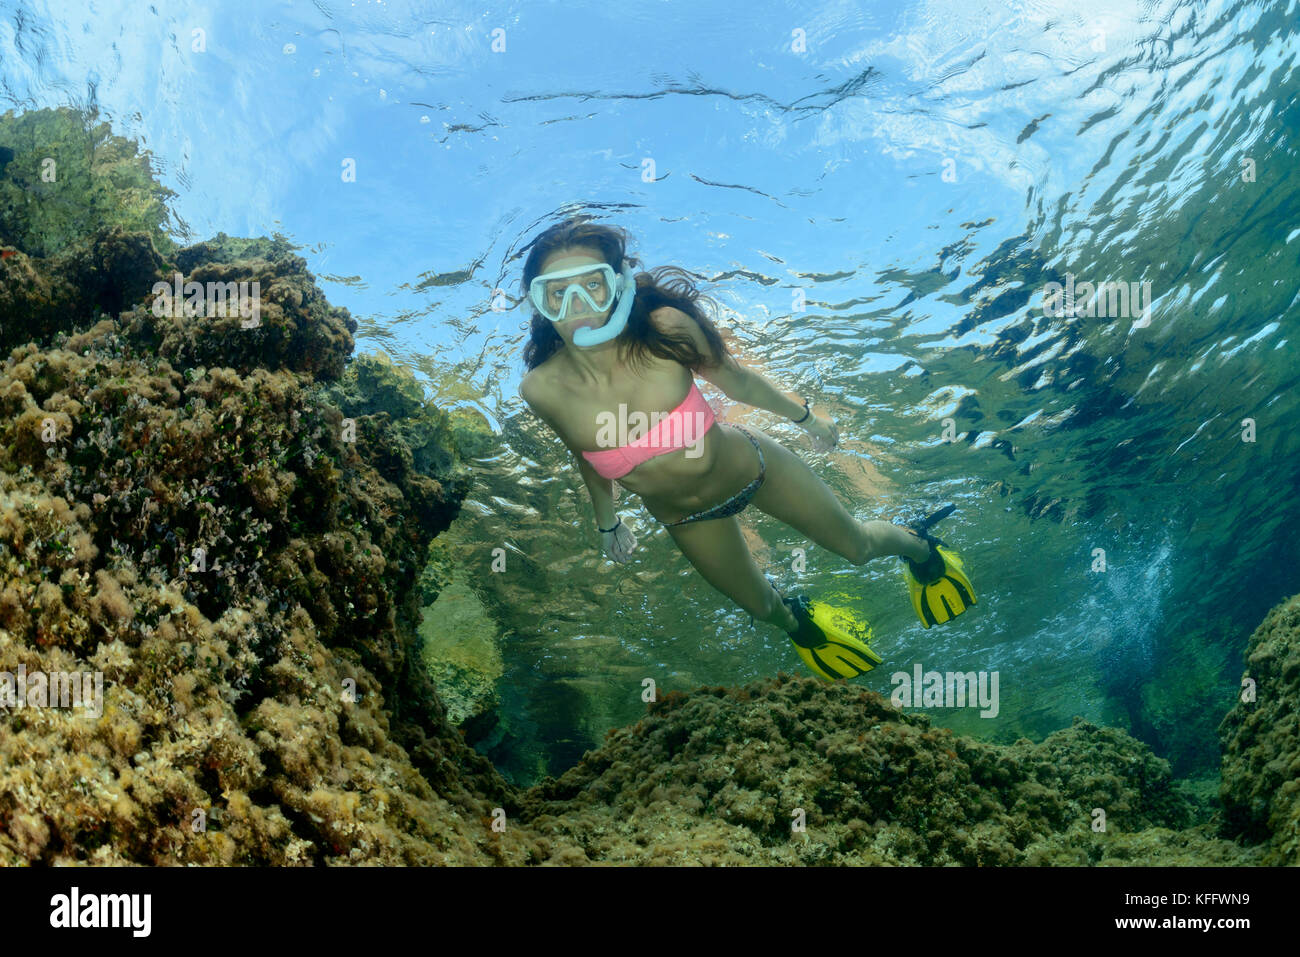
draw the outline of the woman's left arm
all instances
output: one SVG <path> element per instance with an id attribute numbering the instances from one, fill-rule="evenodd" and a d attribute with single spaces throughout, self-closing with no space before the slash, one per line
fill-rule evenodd
<path id="1" fill-rule="evenodd" d="M 727 395 L 734 400 L 776 413 L 792 420 L 805 419 L 804 425 L 813 417 L 805 418 L 806 410 L 803 399 L 795 393 L 781 391 L 768 379 L 753 369 L 744 369 L 744 375 L 735 392 Z"/>
<path id="2" fill-rule="evenodd" d="M 729 354 L 724 354 L 721 363 L 712 368 L 697 368 L 696 373 L 718 387 L 732 400 L 770 411 L 794 421 L 812 435 L 816 449 L 826 451 L 838 443 L 838 430 L 829 417 L 820 415 L 806 407 L 803 398 L 794 393 L 783 392 L 759 372 L 740 364 Z M 663 307 L 651 315 L 663 332 L 688 334 L 701 354 L 709 354 L 710 346 L 698 324 L 690 315 L 672 307 Z"/>
<path id="3" fill-rule="evenodd" d="M 743 395 L 731 397 L 747 404 L 783 415 L 800 426 L 813 437 L 815 448 L 819 451 L 827 451 L 837 445 L 839 436 L 837 426 L 830 418 L 804 405 L 804 398 L 794 393 L 783 392 L 762 375 L 753 370 L 748 370 L 741 391 Z"/>

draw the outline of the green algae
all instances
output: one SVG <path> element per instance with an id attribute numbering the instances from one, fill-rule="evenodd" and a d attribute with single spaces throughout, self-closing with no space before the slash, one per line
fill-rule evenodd
<path id="1" fill-rule="evenodd" d="M 979 865 L 1248 862 L 1253 853 L 1189 827 L 1193 806 L 1174 787 L 1168 764 L 1123 732 L 1078 721 L 1041 742 L 996 746 L 931 727 L 926 716 L 903 714 L 874 692 L 783 676 L 733 689 L 718 688 L 665 696 L 637 726 L 612 733 L 605 744 L 560 778 L 547 780 L 527 794 L 525 818 L 541 835 L 581 842 L 588 859 L 640 863 L 683 862 L 696 855 L 711 863 L 952 864 Z M 1096 808 L 1106 810 L 1106 829 L 1095 830 Z M 1181 835 L 1171 848 L 1170 833 Z"/>
<path id="2" fill-rule="evenodd" d="M 104 313 L 115 315 L 127 305 L 143 299 L 162 274 L 164 264 L 148 236 L 123 230 L 119 225 L 99 228 L 80 245 L 66 247 L 48 260 L 34 259 L 21 252 L 0 260 L 0 352 L 28 342 L 48 343 L 56 334 L 69 332 L 75 323 L 87 322 Z"/>
<path id="3" fill-rule="evenodd" d="M 449 416 L 436 404 L 425 396 L 423 389 L 410 371 L 396 364 L 386 354 L 374 353 L 355 357 L 338 383 L 324 393 L 325 397 L 340 408 L 347 417 L 371 417 L 387 432 L 393 435 L 409 453 L 413 467 L 424 474 L 443 473 L 453 470 L 461 460 Z"/>
<path id="4" fill-rule="evenodd" d="M 187 230 L 166 204 L 176 194 L 156 181 L 150 154 L 138 150 L 136 143 L 113 134 L 108 123 L 99 121 L 95 112 L 83 112 L 64 107 L 0 115 L 0 145 L 12 151 L 13 156 L 0 170 L 0 239 L 32 257 L 49 257 L 80 243 L 98 228 L 117 225 L 128 231 L 146 233 L 164 257 L 176 247 L 165 227 Z"/>
<path id="5" fill-rule="evenodd" d="M 433 604 L 424 609 L 420 633 L 423 640 L 423 660 L 446 708 L 448 721 L 456 726 L 498 704 L 495 684 L 502 675 L 503 665 L 498 645 L 497 627 L 471 589 L 462 583 L 457 582 L 442 590 Z"/>
<path id="6" fill-rule="evenodd" d="M 1220 758 L 1217 729 L 1222 716 L 1233 704 L 1237 666 L 1229 650 L 1232 644 L 1226 621 L 1201 631 L 1185 633 L 1177 649 L 1162 657 L 1158 668 L 1142 686 L 1140 692 L 1140 717 L 1150 732 L 1150 743 L 1169 758 L 1177 774 L 1199 774 L 1218 765 Z"/>
<path id="7" fill-rule="evenodd" d="M 1268 853 L 1265 864 L 1300 865 L 1300 594 L 1273 608 L 1252 635 L 1246 650 L 1247 667 L 1236 703 L 1218 729 L 1223 743 L 1221 798 L 1224 806 L 1224 833 L 1244 840 L 1267 843 Z"/>
<path id="8" fill-rule="evenodd" d="M 243 260 L 276 260 L 294 254 L 298 248 L 278 233 L 273 237 L 232 237 L 220 232 L 211 239 L 177 250 L 174 258 L 176 267 L 187 274 L 203 265 L 232 263 Z"/>

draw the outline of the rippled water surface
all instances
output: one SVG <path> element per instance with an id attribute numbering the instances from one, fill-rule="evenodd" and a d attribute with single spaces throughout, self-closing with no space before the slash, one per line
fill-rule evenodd
<path id="1" fill-rule="evenodd" d="M 996 740 L 1043 736 L 1079 715 L 1132 729 L 1188 773 L 1214 763 L 1214 726 L 1235 693 L 1245 639 L 1269 606 L 1297 589 L 1296 318 L 1300 272 L 1299 3 L 1082 0 L 849 4 L 725 3 L 535 4 L 383 3 L 51 4 L 2 0 L 0 23 L 0 106 L 90 106 L 153 152 L 175 199 L 177 238 L 282 233 L 298 243 L 329 297 L 361 321 L 358 351 L 383 351 L 418 371 L 445 406 L 478 409 L 500 439 L 476 464 L 479 482 L 452 532 L 462 581 L 501 623 L 500 720 L 471 729 L 480 747 L 520 781 L 568 766 L 612 726 L 637 720 L 645 677 L 664 690 L 741 682 L 801 666 L 783 633 L 750 620 L 702 579 L 631 496 L 618 505 L 642 543 L 631 565 L 604 559 L 584 485 L 566 448 L 517 398 L 528 319 L 524 308 L 493 309 L 495 289 L 515 303 L 525 243 L 558 217 L 581 208 L 629 231 L 643 263 L 684 267 L 725 307 L 717 319 L 739 359 L 835 417 L 841 447 L 818 454 L 801 431 L 700 384 L 723 417 L 761 427 L 799 453 L 860 520 L 910 514 L 952 500 L 960 509 L 941 532 L 964 554 L 981 603 L 955 624 L 923 631 L 911 611 L 896 560 L 854 567 L 751 508 L 740 521 L 763 569 L 870 620 L 886 664 L 861 682 L 886 694 L 898 669 L 999 671 L 1000 714 L 934 711 L 935 720 Z M 1147 315 L 1044 315 L 1044 286 L 1117 281 L 1150 290 Z M 494 547 L 507 548 L 507 571 L 489 570 Z M 807 548 L 807 572 L 789 571 L 797 548 Z"/>

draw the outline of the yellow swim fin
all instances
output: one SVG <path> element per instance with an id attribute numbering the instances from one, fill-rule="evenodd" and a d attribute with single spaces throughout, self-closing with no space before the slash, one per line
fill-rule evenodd
<path id="1" fill-rule="evenodd" d="M 866 673 L 882 662 L 882 658 L 868 645 L 872 638 L 872 630 L 868 624 L 859 620 L 849 610 L 826 605 L 801 594 L 791 598 L 781 598 L 799 622 L 799 629 L 791 638 L 801 659 L 810 670 L 827 680 L 845 679 Z"/>
<path id="2" fill-rule="evenodd" d="M 955 505 L 948 505 L 921 522 L 909 527 L 932 546 L 930 556 L 921 563 L 904 557 L 904 575 L 913 607 L 923 626 L 928 629 L 931 625 L 950 621 L 977 603 L 973 587 L 964 570 L 963 563 L 958 553 L 929 532 L 930 526 L 951 514 L 955 509 Z"/>

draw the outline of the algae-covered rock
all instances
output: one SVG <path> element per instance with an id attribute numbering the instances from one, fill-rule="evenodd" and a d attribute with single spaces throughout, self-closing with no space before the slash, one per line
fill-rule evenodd
<path id="1" fill-rule="evenodd" d="M 525 796 L 525 819 L 541 836 L 581 843 L 589 860 L 647 863 L 682 862 L 692 857 L 718 863 L 953 864 L 982 865 L 1172 862 L 1183 850 L 1167 851 L 1168 840 L 1134 840 L 1152 830 L 1184 833 L 1192 807 L 1173 787 L 1167 764 L 1126 733 L 1079 722 L 1037 744 L 992 745 L 931 727 L 927 717 L 903 713 L 873 691 L 783 676 L 733 689 L 718 688 L 666 695 L 635 727 L 612 732 L 605 744 L 560 778 L 546 780 Z M 1196 831 L 1185 836 L 1201 861 L 1251 859 L 1233 845 Z M 1105 830 L 1097 830 L 1098 808 L 1105 812 Z"/>
<path id="2" fill-rule="evenodd" d="M 455 445 L 462 457 L 468 460 L 487 457 L 495 453 L 500 446 L 500 439 L 491 429 L 485 417 L 475 410 L 466 408 L 452 408 L 447 413 Z"/>
<path id="3" fill-rule="evenodd" d="M 210 264 L 229 264 L 244 260 L 274 260 L 284 258 L 295 253 L 297 248 L 284 237 L 277 234 L 272 238 L 262 237 L 232 237 L 221 231 L 215 237 L 177 250 L 173 258 L 176 266 L 186 274 L 200 266 Z"/>
<path id="4" fill-rule="evenodd" d="M 122 309 L 145 298 L 163 274 L 164 264 L 145 232 L 127 232 L 118 226 L 97 228 L 79 245 L 66 247 L 50 259 L 35 259 L 21 252 L 0 259 L 0 351 L 27 342 L 46 343 L 57 332 L 70 332 L 102 314 L 116 315 Z"/>
<path id="5" fill-rule="evenodd" d="M 139 151 L 136 143 L 113 134 L 108 123 L 98 121 L 97 113 L 64 108 L 27 111 L 19 115 L 11 111 L 0 116 L 0 147 L 8 158 L 0 167 L 0 244 L 12 245 L 31 257 L 53 257 L 103 227 L 120 226 L 126 231 L 146 233 L 164 257 L 176 247 L 164 227 L 170 224 L 183 232 L 187 227 L 171 211 L 166 202 L 176 194 L 156 181 L 149 153 Z"/>
<path id="6" fill-rule="evenodd" d="M 423 640 L 423 661 L 445 707 L 449 723 L 457 725 L 495 706 L 498 702 L 495 685 L 502 675 L 503 665 L 498 643 L 498 628 L 472 590 L 464 584 L 457 582 L 442 590 L 431 606 L 425 608 L 420 633 Z"/>
<path id="7" fill-rule="evenodd" d="M 1233 685 L 1240 666 L 1231 649 L 1235 646 L 1233 626 L 1226 616 L 1206 620 L 1200 628 L 1190 629 L 1181 634 L 1176 648 L 1161 656 L 1153 673 L 1142 683 L 1137 695 L 1140 707 L 1137 724 L 1144 733 L 1140 735 L 1162 754 L 1168 757 L 1176 775 L 1198 775 L 1217 770 L 1220 760 L 1217 729 L 1223 715 L 1234 703 Z"/>
<path id="8" fill-rule="evenodd" d="M 0 360 L 0 675 L 101 674 L 97 705 L 16 707 L 13 682 L 0 684 L 0 863 L 478 863 L 527 858 L 522 838 L 491 831 L 493 808 L 514 811 L 513 790 L 452 728 L 419 656 L 419 577 L 430 542 L 455 516 L 469 483 L 453 447 L 436 447 L 427 408 L 419 425 L 388 428 L 391 417 L 361 416 L 345 429 L 343 413 L 323 393 L 320 380 L 341 376 L 352 345 L 350 316 L 329 306 L 300 259 L 273 243 L 220 239 L 180 253 L 194 281 L 261 280 L 262 328 L 240 329 L 238 318 L 155 315 L 148 298 L 162 263 L 150 235 L 67 215 L 49 245 L 34 244 L 10 211 L 10 232 L 23 250 L 0 260 L 5 355 Z M 418 435 L 421 468 L 402 431 Z M 131 208 L 128 176 L 118 205 Z"/>
<path id="9" fill-rule="evenodd" d="M 427 607 L 433 604 L 442 590 L 448 586 L 456 575 L 455 556 L 446 544 L 446 535 L 442 535 L 429 544 L 421 570 L 419 583 L 422 605 Z"/>
<path id="10" fill-rule="evenodd" d="M 1219 730 L 1223 749 L 1221 797 L 1225 808 L 1223 833 L 1253 842 L 1266 841 L 1269 849 L 1266 864 L 1300 865 L 1300 594 L 1272 609 L 1250 638 L 1246 652 L 1247 665 L 1238 702 L 1224 718 Z"/>
<path id="11" fill-rule="evenodd" d="M 509 799 L 506 784 L 449 729 L 426 672 L 407 663 L 417 645 L 417 575 L 428 540 L 449 522 L 465 490 L 395 466 L 387 451 L 381 476 L 371 457 L 397 440 L 360 429 L 356 444 L 343 442 L 339 410 L 322 404 L 310 382 L 284 370 L 176 369 L 158 355 L 132 353 L 117 321 L 105 319 L 56 348 L 20 347 L 0 369 L 0 672 L 103 671 L 103 717 L 45 709 L 9 715 L 0 746 L 0 858 L 9 863 L 302 863 L 363 860 L 426 863 L 487 859 L 486 829 L 475 821 Z M 191 830 L 193 812 L 203 812 L 204 831 Z"/>
<path id="12" fill-rule="evenodd" d="M 416 369 L 428 379 L 427 391 L 435 397 L 438 405 L 446 411 L 457 449 L 465 460 L 485 458 L 498 454 L 503 444 L 501 438 L 481 409 L 486 407 L 487 391 L 465 377 L 460 366 L 447 365 L 429 357 L 423 357 L 416 362 Z"/>
<path id="13" fill-rule="evenodd" d="M 410 370 L 396 364 L 385 353 L 358 355 L 348 366 L 346 374 L 325 393 L 326 398 L 338 406 L 346 416 L 372 418 L 382 430 L 394 433 L 410 451 L 413 466 L 417 471 L 429 474 L 450 472 L 461 459 L 451 419 L 435 402 L 426 397 L 425 392 Z"/>
<path id="14" fill-rule="evenodd" d="M 162 285 L 170 290 L 181 289 L 181 298 L 168 291 L 152 292 L 141 306 L 121 316 L 125 332 L 136 344 L 170 361 L 176 368 L 225 366 L 246 374 L 254 369 L 284 369 L 309 374 L 323 381 L 339 378 L 354 344 L 353 334 L 358 327 L 346 309 L 329 305 L 300 256 L 288 254 L 272 260 L 239 260 L 229 263 L 205 261 L 185 276 Z M 196 282 L 214 302 L 213 308 L 204 303 L 204 315 L 187 315 L 187 285 Z M 256 301 L 256 310 L 216 306 L 218 292 L 225 301 Z"/>

